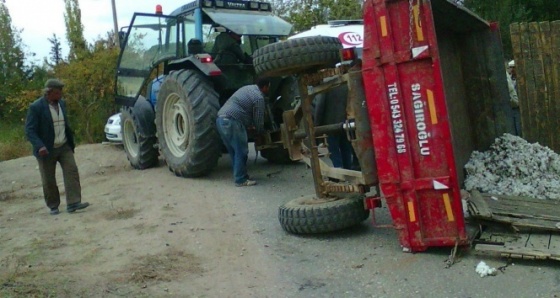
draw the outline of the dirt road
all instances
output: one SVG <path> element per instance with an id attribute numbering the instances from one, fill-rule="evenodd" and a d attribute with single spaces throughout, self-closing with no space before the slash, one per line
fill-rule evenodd
<path id="1" fill-rule="evenodd" d="M 228 156 L 221 158 L 218 167 L 210 176 L 197 179 L 175 178 L 161 161 L 158 168 L 141 171 L 131 169 L 121 148 L 116 145 L 98 145 L 78 146 L 76 154 L 82 180 L 83 198 L 93 206 L 73 214 L 49 215 L 43 201 L 39 175 L 35 158 L 29 157 L 0 163 L 0 297 L 80 297 L 371 297 L 557 297 L 560 293 L 560 268 L 557 262 L 516 262 L 494 277 L 479 278 L 474 269 L 482 259 L 493 267 L 506 266 L 506 260 L 462 252 L 460 262 L 446 269 L 445 264 L 450 249 L 432 249 L 425 253 L 411 254 L 401 252 L 393 229 L 374 227 L 369 220 L 357 227 L 343 232 L 317 236 L 296 236 L 285 233 L 277 222 L 277 209 L 282 203 L 299 196 L 313 193 L 311 173 L 303 164 L 288 166 L 272 165 L 259 158 L 255 162 L 251 159 L 248 172 L 260 182 L 256 187 L 238 188 L 233 186 Z M 390 224 L 387 209 L 376 210 L 376 218 L 379 224 Z"/>

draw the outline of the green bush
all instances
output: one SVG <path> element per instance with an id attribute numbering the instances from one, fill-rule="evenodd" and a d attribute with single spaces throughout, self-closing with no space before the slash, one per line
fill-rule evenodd
<path id="1" fill-rule="evenodd" d="M 2 122 L 0 125 L 3 128 L 0 132 L 0 162 L 4 161 L 18 158 L 31 155 L 32 151 L 30 143 L 25 139 L 24 125 L 23 123 L 15 122 L 8 123 Z"/>

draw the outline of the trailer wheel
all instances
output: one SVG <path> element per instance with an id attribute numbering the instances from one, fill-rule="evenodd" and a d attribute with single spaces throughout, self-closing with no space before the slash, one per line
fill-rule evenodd
<path id="1" fill-rule="evenodd" d="M 288 232 L 296 234 L 309 234 L 331 232 L 347 228 L 358 224 L 367 219 L 369 215 L 369 211 L 364 209 L 363 196 L 358 196 L 354 195 L 346 198 L 336 199 L 315 199 L 314 196 L 306 196 L 295 199 L 279 207 L 279 220 L 282 228 Z"/>
<path id="2" fill-rule="evenodd" d="M 307 37 L 291 39 L 267 45 L 257 50 L 253 53 L 253 63 L 257 74 L 263 76 L 282 76 L 320 69 L 322 68 L 333 67 L 340 61 L 339 52 L 342 46 L 338 38 L 334 37 L 318 36 Z"/>
<path id="3" fill-rule="evenodd" d="M 166 77 L 160 88 L 156 109 L 156 124 L 160 149 L 170 170 L 177 176 L 188 177 L 197 177 L 207 174 L 215 167 L 220 156 L 220 147 L 221 141 L 215 127 L 215 121 L 219 107 L 218 95 L 213 88 L 212 83 L 197 70 L 186 69 L 172 72 Z"/>
<path id="4" fill-rule="evenodd" d="M 158 151 L 156 147 L 157 139 L 155 136 L 145 136 L 141 133 L 140 124 L 137 118 L 132 111 L 132 108 L 128 107 L 124 107 L 121 111 L 121 125 L 123 146 L 125 150 L 128 160 L 133 168 L 142 170 L 143 169 L 149 168 L 157 164 L 158 160 Z"/>

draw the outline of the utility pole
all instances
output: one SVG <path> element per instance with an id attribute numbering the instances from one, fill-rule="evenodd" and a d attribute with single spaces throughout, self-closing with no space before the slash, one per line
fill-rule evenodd
<path id="1" fill-rule="evenodd" d="M 120 42 L 118 28 L 117 16 L 116 9 L 116 5 L 115 0 L 111 0 L 112 5 L 112 9 L 114 26 L 114 42 L 116 46 L 120 46 Z"/>

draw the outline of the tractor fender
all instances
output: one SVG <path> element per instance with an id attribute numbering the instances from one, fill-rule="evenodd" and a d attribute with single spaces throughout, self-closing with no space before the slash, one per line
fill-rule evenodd
<path id="1" fill-rule="evenodd" d="M 170 70 L 191 69 L 197 69 L 205 75 L 208 76 L 219 76 L 223 73 L 213 61 L 212 57 L 208 54 L 204 53 L 200 53 L 181 59 L 173 61 L 169 66 Z"/>
<path id="2" fill-rule="evenodd" d="M 143 137 L 148 138 L 156 135 L 155 116 L 155 112 L 151 104 L 147 101 L 145 97 L 139 96 L 134 105 L 133 109 L 133 113 L 138 121 L 137 126 L 137 133 Z"/>

